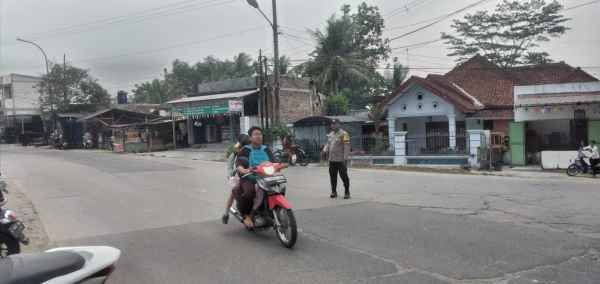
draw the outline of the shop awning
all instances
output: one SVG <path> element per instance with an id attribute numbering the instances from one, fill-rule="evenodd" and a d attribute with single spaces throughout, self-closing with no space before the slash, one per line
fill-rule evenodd
<path id="1" fill-rule="evenodd" d="M 244 107 L 240 100 L 244 97 L 258 93 L 258 89 L 217 94 L 192 97 L 188 97 L 167 102 L 167 103 L 173 107 L 175 112 L 179 113 L 187 118 L 195 118 L 208 117 L 230 113 L 235 113 L 241 111 L 240 107 Z"/>

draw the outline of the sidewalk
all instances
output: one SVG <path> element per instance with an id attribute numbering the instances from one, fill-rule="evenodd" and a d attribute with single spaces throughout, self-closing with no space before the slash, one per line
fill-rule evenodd
<path id="1" fill-rule="evenodd" d="M 225 153 L 224 149 L 188 148 L 183 148 L 183 149 L 163 151 L 158 152 L 144 153 L 139 153 L 136 155 L 164 158 L 184 159 L 193 160 L 216 161 L 226 161 Z"/>
<path id="2" fill-rule="evenodd" d="M 507 166 L 503 167 L 503 171 L 490 171 L 466 170 L 455 167 L 442 166 L 438 167 L 428 166 L 388 166 L 353 166 L 358 169 L 362 168 L 390 170 L 440 173 L 480 175 L 522 178 L 551 179 L 558 180 L 580 180 L 582 179 L 593 180 L 592 176 L 586 175 L 575 177 L 567 176 L 565 170 L 544 170 L 539 167 L 516 167 L 512 168 Z M 212 161 L 225 161 L 226 159 L 223 149 L 216 150 L 203 148 L 198 149 L 188 148 L 184 149 L 149 153 L 141 153 L 137 155 L 167 158 Z M 316 167 L 325 166 L 325 163 L 315 163 L 308 166 Z"/>

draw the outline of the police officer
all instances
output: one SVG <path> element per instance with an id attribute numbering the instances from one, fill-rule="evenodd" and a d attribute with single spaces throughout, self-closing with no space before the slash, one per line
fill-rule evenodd
<path id="1" fill-rule="evenodd" d="M 350 137 L 348 133 L 341 128 L 340 120 L 334 119 L 331 126 L 332 131 L 328 135 L 328 141 L 323 150 L 324 153 L 328 156 L 331 187 L 331 198 L 337 198 L 337 177 L 338 173 L 344 185 L 345 191 L 344 199 L 350 199 L 350 184 L 347 167 L 350 151 Z"/>

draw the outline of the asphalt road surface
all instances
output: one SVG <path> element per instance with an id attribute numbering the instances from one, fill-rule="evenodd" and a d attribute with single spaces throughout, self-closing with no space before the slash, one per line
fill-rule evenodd
<path id="1" fill-rule="evenodd" d="M 282 248 L 272 231 L 249 233 L 233 220 L 227 226 L 220 223 L 226 196 L 224 163 L 121 155 L 91 151 L 63 151 L 3 146 L 1 161 L 4 175 L 19 186 L 34 203 L 50 239 L 55 245 L 110 245 L 120 248 L 123 254 L 111 283 L 527 283 L 600 283 L 600 182 L 589 179 L 552 180 L 418 173 L 372 170 L 351 170 L 353 200 L 329 199 L 327 169 L 318 167 L 292 168 L 287 171 L 290 184 L 288 196 L 295 209 L 300 230 L 299 241 L 293 250 Z"/>

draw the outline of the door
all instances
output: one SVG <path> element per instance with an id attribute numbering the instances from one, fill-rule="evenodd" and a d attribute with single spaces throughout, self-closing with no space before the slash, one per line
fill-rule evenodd
<path id="1" fill-rule="evenodd" d="M 524 137 L 525 129 L 525 122 L 511 122 L 510 124 L 509 137 L 510 141 L 511 159 L 513 166 L 521 166 L 525 165 L 525 141 Z"/>
<path id="2" fill-rule="evenodd" d="M 600 143 L 600 121 L 588 121 L 588 142 L 595 141 L 597 142 L 595 143 Z"/>

